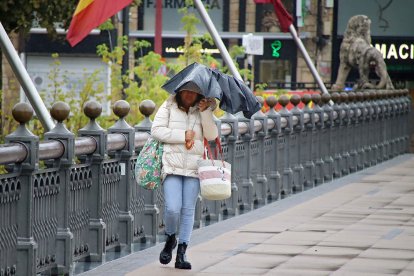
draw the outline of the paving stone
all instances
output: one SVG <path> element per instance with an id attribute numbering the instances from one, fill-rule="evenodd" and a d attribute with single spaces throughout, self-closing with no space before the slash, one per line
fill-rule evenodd
<path id="1" fill-rule="evenodd" d="M 212 266 L 200 272 L 205 273 L 213 273 L 211 274 L 215 275 L 218 273 L 234 275 L 262 275 L 267 272 L 268 272 L 268 269 L 263 269 L 251 267 L 230 266 L 221 267 L 223 266 Z"/>
<path id="2" fill-rule="evenodd" d="M 247 250 L 246 252 L 250 254 L 260 254 L 281 255 L 286 255 L 293 256 L 299 254 L 300 254 L 310 247 L 309 246 L 295 245 L 272 244 L 260 244 L 258 245 L 253 247 Z"/>
<path id="3" fill-rule="evenodd" d="M 317 270 L 303 269 L 282 268 L 278 268 L 272 270 L 265 274 L 264 275 L 268 276 L 275 275 L 294 276 L 304 276 L 302 275 L 311 276 L 326 276 L 330 275 L 330 271 Z"/>
<path id="4" fill-rule="evenodd" d="M 392 249 L 374 248 L 370 248 L 366 250 L 359 255 L 359 257 L 363 258 L 382 259 L 392 259 L 409 260 L 413 260 L 414 258 L 414 246 L 412 250 Z"/>
<path id="5" fill-rule="evenodd" d="M 360 258 L 360 257 L 351 260 L 344 265 L 341 269 L 349 271 L 355 270 L 356 271 L 363 272 L 382 273 L 391 274 L 395 275 L 401 272 L 410 262 L 406 260 L 397 259 L 393 259 L 367 258 Z"/>
<path id="6" fill-rule="evenodd" d="M 250 221 L 216 235 L 209 234 L 210 238 L 189 247 L 187 256 L 194 266 L 191 271 L 174 270 L 174 259 L 169 265 L 164 266 L 158 263 L 158 253 L 152 253 L 152 261 L 134 268 L 133 263 L 146 253 L 144 252 L 125 257 L 122 262 L 118 261 L 105 265 L 106 269 L 98 269 L 84 275 L 126 275 L 130 276 L 141 275 L 269 275 L 350 275 L 354 276 L 414 275 L 414 154 L 402 157 L 405 161 L 387 168 L 389 163 L 367 169 L 357 177 L 358 173 L 344 177 L 355 181 L 308 199 L 277 212 L 267 208 L 267 215 L 260 219 L 250 215 Z M 212 228 L 208 227 L 194 231 L 198 236 Z M 291 199 L 287 198 L 270 206 L 277 206 Z M 127 266 L 128 272 L 121 273 L 120 266 Z M 320 186 L 314 189 L 322 189 L 324 185 L 334 185 L 335 181 Z M 252 212 L 260 214 L 260 209 Z"/>
<path id="7" fill-rule="evenodd" d="M 371 272 L 363 271 L 351 270 L 341 269 L 339 270 L 334 272 L 328 275 L 337 276 L 387 276 L 394 275 L 396 274 L 389 273 Z"/>

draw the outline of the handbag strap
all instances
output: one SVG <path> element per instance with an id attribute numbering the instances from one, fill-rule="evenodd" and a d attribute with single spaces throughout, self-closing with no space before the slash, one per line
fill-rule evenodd
<path id="1" fill-rule="evenodd" d="M 217 137 L 215 139 L 216 148 L 215 146 L 216 154 L 215 153 L 217 159 L 217 148 L 219 151 L 220 155 L 220 159 L 222 162 L 224 168 L 225 166 L 225 164 L 223 158 L 223 153 L 221 145 L 220 139 L 221 138 Z M 208 156 L 212 162 L 214 166 L 214 160 L 212 156 L 212 151 L 209 143 L 205 137 L 204 139 L 204 145 L 206 149 L 207 147 L 207 152 Z M 206 159 L 206 153 L 204 152 L 203 158 Z"/>

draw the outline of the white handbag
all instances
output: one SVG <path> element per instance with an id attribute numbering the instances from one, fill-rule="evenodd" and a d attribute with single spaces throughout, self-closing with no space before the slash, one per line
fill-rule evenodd
<path id="1" fill-rule="evenodd" d="M 198 174 L 200 181 L 200 189 L 201 195 L 204 199 L 211 200 L 223 200 L 231 197 L 231 165 L 227 162 L 223 161 L 223 155 L 221 146 L 219 138 L 216 138 L 216 149 L 218 148 L 221 156 L 221 160 L 217 160 L 213 159 L 210 146 L 207 140 L 204 138 L 204 143 L 207 154 L 204 154 L 204 159 L 200 159 L 198 162 Z"/>

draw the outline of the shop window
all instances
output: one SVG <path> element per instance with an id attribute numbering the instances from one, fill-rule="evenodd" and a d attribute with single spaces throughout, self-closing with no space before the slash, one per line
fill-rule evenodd
<path id="1" fill-rule="evenodd" d="M 291 64 L 289 60 L 261 60 L 260 65 L 259 82 L 266 83 L 271 84 L 269 83 L 282 82 L 291 82 Z"/>
<path id="2" fill-rule="evenodd" d="M 53 96 L 55 92 L 79 99 L 81 91 L 84 89 L 87 77 L 93 78 L 92 75 L 95 75 L 94 79 L 101 81 L 96 82 L 92 88 L 97 91 L 101 91 L 98 96 L 103 108 L 103 114 L 110 115 L 111 111 L 109 98 L 110 94 L 110 67 L 98 57 L 91 57 L 59 56 L 60 65 L 53 67 L 53 58 L 49 56 L 26 55 L 26 69 L 36 88 L 41 95 L 43 100 L 47 106 L 51 106 L 54 102 Z M 21 91 L 21 97 L 22 101 L 27 101 L 25 94 Z"/>

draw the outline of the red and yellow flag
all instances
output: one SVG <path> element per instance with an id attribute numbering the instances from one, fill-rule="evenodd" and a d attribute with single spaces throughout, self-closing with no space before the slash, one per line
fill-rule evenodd
<path id="1" fill-rule="evenodd" d="M 67 35 L 67 39 L 72 47 L 74 46 L 82 40 L 89 34 L 91 30 L 97 27 L 104 22 L 109 18 L 132 2 L 132 0 L 80 0 L 78 4 L 72 19 Z"/>

